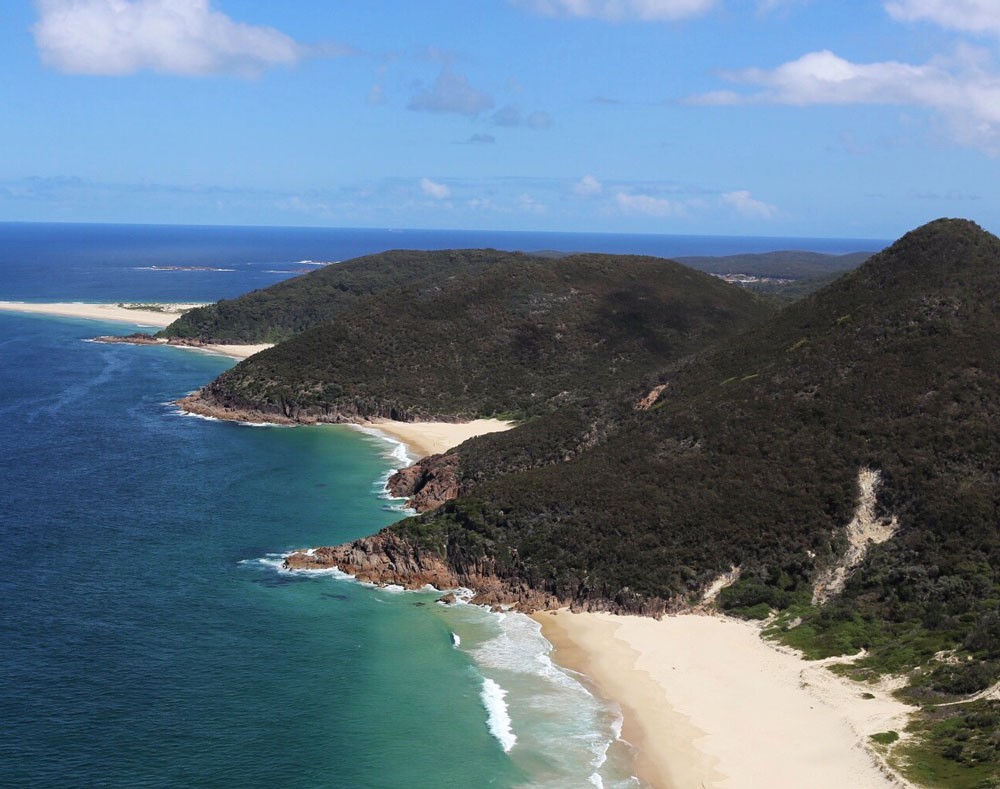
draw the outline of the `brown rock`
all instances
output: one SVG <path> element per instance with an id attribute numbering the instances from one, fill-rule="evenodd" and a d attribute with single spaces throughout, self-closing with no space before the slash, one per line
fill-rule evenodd
<path id="1" fill-rule="evenodd" d="M 416 464 L 400 470 L 391 476 L 388 482 L 388 489 L 393 496 L 407 498 L 407 506 L 421 512 L 425 512 L 435 509 L 450 500 L 457 497 L 462 492 L 458 476 L 460 457 L 457 451 L 421 459 Z"/>

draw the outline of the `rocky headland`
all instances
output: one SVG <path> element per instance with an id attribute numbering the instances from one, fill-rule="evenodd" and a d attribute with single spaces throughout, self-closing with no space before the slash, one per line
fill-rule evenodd
<path id="1" fill-rule="evenodd" d="M 573 611 L 598 611 L 616 613 L 634 613 L 654 616 L 682 611 L 689 607 L 678 601 L 648 600 L 636 605 L 582 595 L 575 597 L 559 596 L 535 585 L 514 566 L 507 565 L 490 556 L 469 557 L 458 555 L 445 557 L 435 551 L 423 548 L 406 537 L 390 530 L 384 530 L 374 535 L 337 546 L 318 547 L 287 554 L 282 565 L 286 570 L 307 571 L 337 569 L 361 581 L 381 586 L 397 585 L 412 591 L 430 586 L 440 590 L 470 589 L 473 593 L 470 603 L 495 607 L 502 606 L 526 613 L 567 608 Z"/>

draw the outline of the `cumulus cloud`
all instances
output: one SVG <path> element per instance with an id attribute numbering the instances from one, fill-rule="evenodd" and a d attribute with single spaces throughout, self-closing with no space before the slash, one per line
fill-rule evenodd
<path id="1" fill-rule="evenodd" d="M 294 64 L 307 53 L 305 47 L 274 28 L 240 23 L 213 9 L 209 0 L 38 0 L 39 20 L 33 28 L 34 38 L 44 63 L 63 72 L 99 75 L 124 75 L 147 69 L 163 73 L 191 76 L 226 73 L 252 76 L 270 67 Z"/>
<path id="2" fill-rule="evenodd" d="M 432 180 L 428 178 L 421 178 L 420 185 L 422 192 L 427 196 L 439 200 L 448 199 L 451 195 L 451 189 L 446 185 Z"/>
<path id="3" fill-rule="evenodd" d="M 602 194 L 603 190 L 603 185 L 598 179 L 591 175 L 584 175 L 573 187 L 573 193 L 578 196 L 583 197 L 593 197 Z"/>
<path id="4" fill-rule="evenodd" d="M 408 109 L 436 113 L 455 113 L 470 116 L 474 116 L 492 108 L 495 103 L 491 95 L 473 87 L 466 76 L 453 72 L 449 66 L 445 64 L 431 88 L 418 91 L 408 104 Z"/>
<path id="5" fill-rule="evenodd" d="M 936 112 L 959 142 L 980 147 L 992 153 L 1000 152 L 1000 74 L 989 68 L 982 53 L 967 48 L 959 50 L 953 58 L 938 58 L 922 65 L 888 61 L 863 64 L 850 62 L 827 50 L 810 53 L 770 70 L 755 68 L 723 73 L 723 79 L 752 87 L 748 92 L 726 90 L 696 96 L 689 101 L 699 104 L 754 104 L 821 105 L 875 104 L 924 107 Z"/>
<path id="6" fill-rule="evenodd" d="M 615 195 L 615 202 L 623 213 L 633 215 L 643 215 L 661 217 L 682 216 L 686 213 L 683 204 L 663 198 L 645 194 L 633 194 L 620 192 Z"/>
<path id="7" fill-rule="evenodd" d="M 689 18 L 705 14 L 716 5 L 716 0 L 510 0 L 513 4 L 547 16 L 593 18 L 616 22 L 625 21 L 671 21 Z"/>
<path id="8" fill-rule="evenodd" d="M 944 28 L 968 33 L 996 35 L 1000 36 L 1000 12 L 996 0 L 895 0 L 885 4 L 886 11 L 894 19 L 905 22 L 922 21 L 932 22 Z"/>
<path id="9" fill-rule="evenodd" d="M 740 214 L 746 218 L 768 220 L 775 218 L 778 212 L 775 207 L 754 198 L 748 190 L 737 190 L 720 195 L 722 203 L 733 208 Z"/>

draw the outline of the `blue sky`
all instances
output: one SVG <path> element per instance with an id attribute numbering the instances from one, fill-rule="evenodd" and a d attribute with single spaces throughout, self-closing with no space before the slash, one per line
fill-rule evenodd
<path id="1" fill-rule="evenodd" d="M 410 0 L 294 0 L 5 0 L 0 9 L 0 221 L 77 221 L 496 229 L 891 238 L 938 216 L 964 216 L 1000 232 L 1000 2 L 996 0 Z"/>

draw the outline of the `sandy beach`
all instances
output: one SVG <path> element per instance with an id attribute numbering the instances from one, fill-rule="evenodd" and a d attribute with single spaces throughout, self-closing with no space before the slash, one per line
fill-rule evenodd
<path id="1" fill-rule="evenodd" d="M 587 676 L 601 695 L 619 702 L 625 718 L 623 736 L 638 749 L 637 768 L 641 777 L 657 789 L 721 788 L 730 789 L 870 789 L 910 785 L 885 773 L 865 744 L 870 734 L 890 730 L 902 731 L 911 708 L 892 698 L 887 689 L 858 684 L 838 677 L 825 668 L 826 661 L 807 661 L 790 651 L 762 642 L 757 625 L 723 617 L 683 615 L 656 620 L 643 617 L 561 612 L 536 614 L 558 662 Z"/>
<path id="2" fill-rule="evenodd" d="M 156 304 L 157 309 L 139 309 L 117 304 L 73 302 L 39 303 L 0 301 L 0 311 L 6 311 L 125 323 L 141 327 L 164 328 L 174 321 L 178 316 L 201 304 Z M 237 345 L 208 344 L 196 346 L 179 345 L 175 346 L 205 352 L 214 353 L 238 359 L 243 359 L 273 346 L 269 344 Z"/>
<path id="3" fill-rule="evenodd" d="M 201 304 L 158 304 L 156 310 L 133 309 L 115 304 L 72 302 L 48 303 L 36 303 L 5 301 L 0 301 L 0 310 L 68 317 L 120 322 L 149 327 L 164 328 L 175 320 L 184 312 Z"/>
<path id="4" fill-rule="evenodd" d="M 386 420 L 362 423 L 362 427 L 378 430 L 405 443 L 412 454 L 421 457 L 442 453 L 462 443 L 472 437 L 507 430 L 513 427 L 515 423 L 494 419 L 479 419 L 463 423 L 433 422 L 403 422 Z"/>

